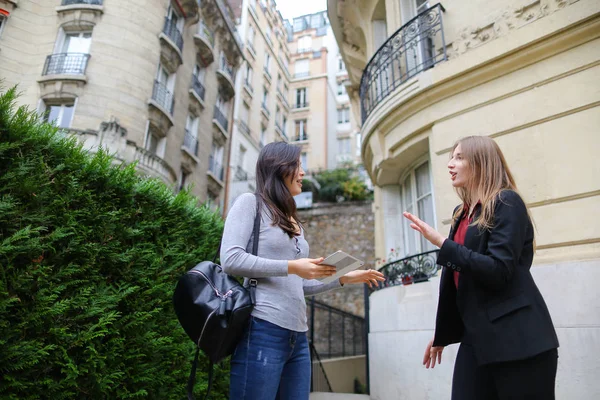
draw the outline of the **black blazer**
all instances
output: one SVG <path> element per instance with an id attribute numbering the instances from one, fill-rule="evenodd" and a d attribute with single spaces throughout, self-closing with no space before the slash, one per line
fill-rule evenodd
<path id="1" fill-rule="evenodd" d="M 434 346 L 442 346 L 459 342 L 470 344 L 473 348 L 478 364 L 524 359 L 557 347 L 558 341 L 548 309 L 530 273 L 533 256 L 534 231 L 525 204 L 517 193 L 508 190 L 502 192 L 497 200 L 494 212 L 494 225 L 491 229 L 480 231 L 477 226 L 468 226 L 463 247 L 452 240 L 460 219 L 453 224 L 449 237 L 442 245 L 437 261 L 443 268 L 440 284 L 440 293 L 436 319 Z M 459 286 L 457 290 L 453 278 L 453 270 L 460 272 Z M 475 218 L 481 212 L 478 205 L 475 210 Z"/>

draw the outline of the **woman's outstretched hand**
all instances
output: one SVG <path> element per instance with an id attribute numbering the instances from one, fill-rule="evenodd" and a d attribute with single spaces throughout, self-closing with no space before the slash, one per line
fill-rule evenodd
<path id="1" fill-rule="evenodd" d="M 437 364 L 441 364 L 442 358 L 442 354 L 444 347 L 442 346 L 433 346 L 433 339 L 431 339 L 426 348 L 425 353 L 423 359 L 423 364 L 427 369 L 435 367 L 437 360 Z"/>
<path id="2" fill-rule="evenodd" d="M 411 221 L 410 227 L 420 233 L 426 239 L 434 245 L 441 248 L 443 243 L 446 238 L 441 234 L 434 229 L 429 225 L 420 219 L 416 216 L 405 211 L 402 215 L 406 218 Z"/>
<path id="3" fill-rule="evenodd" d="M 369 285 L 369 287 L 373 287 L 373 285 L 377 285 L 378 281 L 386 281 L 384 276 L 381 272 L 374 270 L 371 269 L 367 270 L 355 270 L 348 273 L 341 277 L 340 278 L 340 282 L 342 285 L 347 284 L 352 284 L 365 283 Z"/>
<path id="4" fill-rule="evenodd" d="M 322 278 L 334 275 L 336 271 L 336 268 L 328 265 L 320 264 L 325 258 L 322 257 L 315 259 L 304 258 L 295 260 L 288 260 L 288 274 L 294 274 L 306 279 L 315 279 Z"/>

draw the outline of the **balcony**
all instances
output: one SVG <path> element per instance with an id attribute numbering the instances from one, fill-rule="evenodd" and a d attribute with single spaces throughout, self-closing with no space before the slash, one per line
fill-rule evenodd
<path id="1" fill-rule="evenodd" d="M 375 290 L 377 290 L 393 286 L 410 284 L 428 281 L 433 276 L 435 276 L 441 267 L 435 263 L 440 250 L 432 250 L 393 261 L 386 264 L 378 270 L 384 274 L 386 280 L 379 283 Z"/>
<path id="2" fill-rule="evenodd" d="M 238 165 L 236 168 L 235 175 L 235 180 L 238 181 L 247 181 L 248 179 L 248 174 L 242 167 Z"/>
<path id="3" fill-rule="evenodd" d="M 426 70 L 447 59 L 446 47 L 444 37 L 442 13 L 444 9 L 442 5 L 438 3 L 422 12 L 400 28 L 380 47 L 364 69 L 361 79 L 359 90 L 362 122 L 364 123 L 373 110 L 386 98 L 408 79 Z"/>
<path id="4" fill-rule="evenodd" d="M 217 77 L 219 81 L 221 89 L 220 93 L 222 94 L 225 101 L 227 101 L 234 96 L 235 92 L 234 81 L 234 69 L 232 65 L 228 62 L 224 54 L 221 54 L 219 68 L 217 71 Z"/>
<path id="5" fill-rule="evenodd" d="M 216 183 L 218 183 L 221 187 L 223 186 L 224 170 L 222 163 L 216 160 L 215 159 L 212 154 L 209 157 L 209 166 L 208 175 L 214 179 Z"/>
<path id="6" fill-rule="evenodd" d="M 60 53 L 47 56 L 41 76 L 64 75 L 74 76 L 79 75 L 84 76 L 90 55 L 85 53 Z"/>
<path id="7" fill-rule="evenodd" d="M 298 79 L 305 78 L 310 76 L 310 72 L 308 71 L 304 71 L 306 72 L 295 72 L 294 75 L 294 79 Z"/>
<path id="8" fill-rule="evenodd" d="M 262 103 L 261 106 L 261 110 L 262 114 L 266 117 L 267 121 L 270 117 L 270 111 L 268 109 L 267 105 L 264 103 Z"/>
<path id="9" fill-rule="evenodd" d="M 265 77 L 268 84 L 271 84 L 272 80 L 272 77 L 270 73 L 267 68 L 264 68 L 263 71 Z"/>
<path id="10" fill-rule="evenodd" d="M 303 142 L 308 141 L 308 136 L 306 132 L 302 132 L 302 133 L 296 135 L 293 139 L 294 142 Z"/>
<path id="11" fill-rule="evenodd" d="M 197 137 L 194 136 L 186 129 L 183 143 L 183 147 L 190 153 L 195 157 L 198 155 L 198 141 Z"/>
<path id="12" fill-rule="evenodd" d="M 193 74 L 192 79 L 190 93 L 191 98 L 193 98 L 200 108 L 204 110 L 205 104 L 204 106 L 205 94 L 205 88 L 203 84 L 202 84 L 197 76 Z"/>
<path id="13" fill-rule="evenodd" d="M 302 109 L 310 107 L 308 102 L 296 102 L 294 105 L 294 109 Z"/>
<path id="14" fill-rule="evenodd" d="M 149 118 L 151 123 L 155 126 L 157 130 L 165 134 L 170 127 L 174 125 L 173 117 L 174 103 L 173 95 L 164 84 L 156 80 L 155 80 L 153 85 L 152 96 L 148 103 L 150 106 L 150 113 Z"/>
<path id="15" fill-rule="evenodd" d="M 250 129 L 247 124 L 246 122 L 239 120 L 238 122 L 238 126 L 240 131 L 247 135 L 250 135 Z"/>
<path id="16" fill-rule="evenodd" d="M 182 34 L 177 27 L 175 22 L 168 18 L 165 18 L 162 32 L 159 35 L 161 46 L 161 61 L 171 73 L 175 73 L 183 61 L 182 53 L 183 43 L 183 39 Z"/>
<path id="17" fill-rule="evenodd" d="M 227 117 L 224 113 L 219 107 L 215 105 L 214 110 L 213 120 L 213 124 L 216 126 L 226 139 L 228 136 L 228 121 Z"/>
<path id="18" fill-rule="evenodd" d="M 296 52 L 298 54 L 308 53 L 312 53 L 313 51 L 313 49 L 311 48 L 298 48 Z"/>
<path id="19" fill-rule="evenodd" d="M 245 79 L 244 82 L 244 88 L 247 93 L 251 96 L 253 96 L 253 87 L 250 81 L 247 80 L 249 79 Z"/>
<path id="20" fill-rule="evenodd" d="M 194 36 L 194 41 L 198 50 L 197 54 L 201 62 L 200 64 L 204 66 L 210 65 L 215 59 L 214 52 L 215 38 L 212 32 L 204 22 L 203 20 L 198 23 L 198 29 Z"/>
<path id="21" fill-rule="evenodd" d="M 59 15 L 61 21 L 61 25 L 66 26 L 74 25 L 83 30 L 92 30 L 94 26 L 98 24 L 103 13 L 103 0 L 62 0 L 60 6 L 56 7 L 56 10 Z"/>

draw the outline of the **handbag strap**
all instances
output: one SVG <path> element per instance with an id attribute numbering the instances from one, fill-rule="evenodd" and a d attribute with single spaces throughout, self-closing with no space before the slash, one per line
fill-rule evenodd
<path id="1" fill-rule="evenodd" d="M 253 229 L 253 239 L 252 254 L 256 256 L 258 247 L 261 217 L 261 200 L 259 195 L 255 194 L 257 203 L 256 212 Z M 193 391 L 199 355 L 200 348 L 198 345 L 192 365 L 192 369 L 188 380 L 187 391 L 187 396 L 188 400 L 194 400 Z M 212 361 L 209 362 L 209 373 L 207 390 L 204 399 L 207 400 L 211 390 L 213 379 L 213 375 L 214 365 Z M 257 279 L 249 279 L 249 290 L 252 304 L 255 304 L 255 294 L 257 283 Z M 213 259 L 214 264 L 220 252 L 222 241 L 222 236 L 217 251 Z"/>

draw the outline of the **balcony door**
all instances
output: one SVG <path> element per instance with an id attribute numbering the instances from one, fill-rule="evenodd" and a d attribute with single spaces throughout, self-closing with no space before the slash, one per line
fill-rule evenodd
<path id="1" fill-rule="evenodd" d="M 428 28 L 422 26 L 417 22 L 418 29 L 416 35 L 404 36 L 404 40 L 406 69 L 406 74 L 409 78 L 417 72 L 428 68 L 432 62 L 434 48 L 432 39 L 423 34 L 423 30 Z M 402 24 L 406 24 L 419 14 L 430 7 L 428 0 L 401 0 Z"/>
<path id="2" fill-rule="evenodd" d="M 90 51 L 92 31 L 86 32 L 73 32 L 65 33 L 60 44 L 56 49 L 57 56 L 53 70 L 57 73 L 64 74 L 82 74 L 85 69 L 85 65 L 87 62 L 87 56 Z"/>

